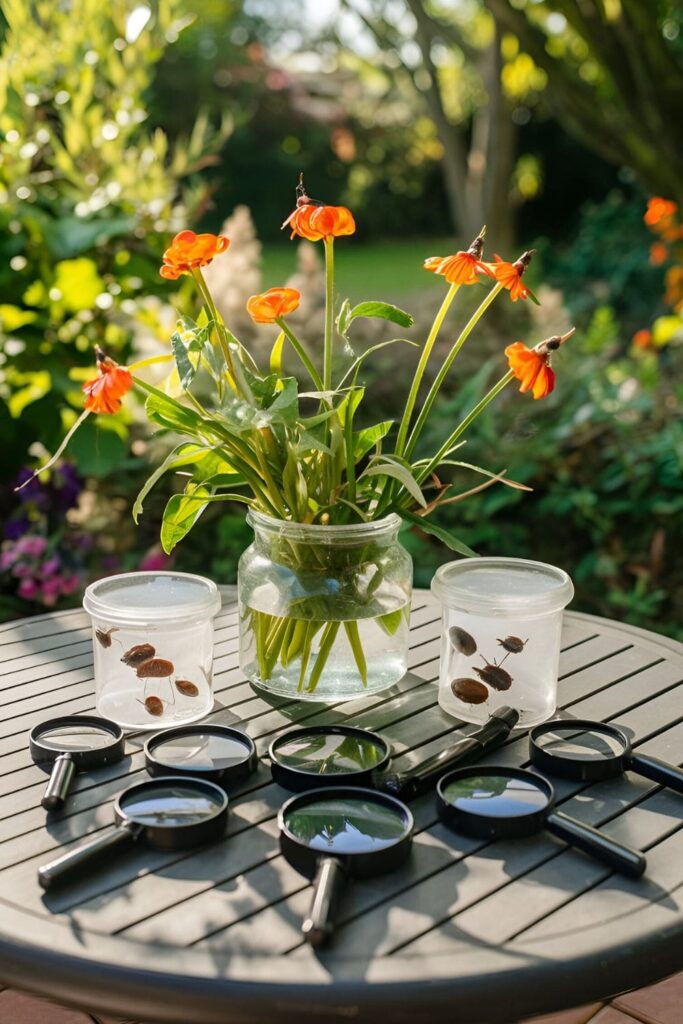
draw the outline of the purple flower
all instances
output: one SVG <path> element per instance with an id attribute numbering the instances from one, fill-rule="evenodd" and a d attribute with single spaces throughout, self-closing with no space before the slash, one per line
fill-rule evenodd
<path id="1" fill-rule="evenodd" d="M 36 558 L 40 557 L 45 551 L 47 547 L 47 541 L 45 537 L 34 535 L 26 535 L 17 541 L 16 547 L 19 553 L 26 556 Z"/>
<path id="2" fill-rule="evenodd" d="M 6 545 L 0 553 L 0 570 L 7 570 L 13 565 L 18 556 L 14 545 Z"/>
<path id="3" fill-rule="evenodd" d="M 4 536 L 9 540 L 16 540 L 23 536 L 27 531 L 29 527 L 29 519 L 23 515 L 16 518 L 8 520 L 4 528 Z"/>
<path id="4" fill-rule="evenodd" d="M 58 572 L 61 567 L 61 559 L 55 555 L 45 561 L 39 568 L 39 575 L 44 579 L 51 577 Z"/>

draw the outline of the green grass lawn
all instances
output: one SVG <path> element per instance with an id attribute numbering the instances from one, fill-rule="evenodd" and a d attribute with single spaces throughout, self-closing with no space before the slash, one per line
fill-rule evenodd
<path id="1" fill-rule="evenodd" d="M 447 245 L 433 240 L 421 240 L 381 242 L 360 245 L 352 239 L 340 238 L 335 245 L 335 274 L 338 294 L 356 301 L 367 299 L 392 299 L 398 302 L 401 295 L 438 287 L 439 283 L 435 276 L 422 268 L 424 259 L 432 255 L 447 255 Z M 264 288 L 282 285 L 296 270 L 296 242 L 292 241 L 289 245 L 265 245 L 263 252 L 263 274 Z M 322 244 L 319 249 L 322 258 Z"/>

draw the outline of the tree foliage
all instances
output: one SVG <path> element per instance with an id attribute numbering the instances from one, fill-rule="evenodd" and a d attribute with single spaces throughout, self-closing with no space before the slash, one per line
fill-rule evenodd
<path id="1" fill-rule="evenodd" d="M 502 27 L 517 36 L 523 49 L 548 76 L 547 101 L 563 124 L 611 163 L 632 167 L 648 190 L 683 203 L 683 65 L 680 39 L 683 17 L 677 0 L 593 0 L 579 3 L 575 0 L 485 0 L 485 4 Z"/>

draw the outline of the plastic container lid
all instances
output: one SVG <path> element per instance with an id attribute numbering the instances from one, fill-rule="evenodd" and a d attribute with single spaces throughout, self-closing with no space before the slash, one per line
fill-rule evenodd
<path id="1" fill-rule="evenodd" d="M 562 609 L 570 602 L 574 594 L 574 587 L 568 574 L 555 566 L 530 560 L 499 557 L 465 559 L 445 564 L 438 569 L 432 581 L 431 588 L 438 600 L 447 607 L 467 612 L 521 617 L 554 612 Z"/>
<path id="2" fill-rule="evenodd" d="M 134 572 L 105 578 L 89 585 L 86 589 L 82 606 L 92 616 L 108 623 L 131 625 L 154 622 L 178 622 L 184 619 L 199 620 L 214 617 L 221 607 L 221 598 L 216 584 L 212 581 L 197 575 L 177 572 Z"/>

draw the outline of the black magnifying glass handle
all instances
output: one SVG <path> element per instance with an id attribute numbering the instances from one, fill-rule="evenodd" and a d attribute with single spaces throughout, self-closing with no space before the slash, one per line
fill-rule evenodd
<path id="1" fill-rule="evenodd" d="M 346 881 L 346 870 L 340 861 L 333 857 L 322 857 L 314 881 L 313 895 L 309 912 L 302 924 L 302 932 L 307 942 L 315 948 L 325 945 L 334 934 L 336 910 Z"/>
<path id="2" fill-rule="evenodd" d="M 683 770 L 654 757 L 642 754 L 633 754 L 626 760 L 627 767 L 638 774 L 666 787 L 670 788 L 679 793 L 683 793 Z"/>
<path id="3" fill-rule="evenodd" d="M 38 869 L 39 883 L 43 889 L 47 890 L 65 883 L 77 873 L 84 872 L 89 864 L 103 857 L 116 847 L 136 839 L 142 827 L 131 822 L 126 822 L 46 864 Z"/>
<path id="4" fill-rule="evenodd" d="M 414 769 L 403 773 L 389 773 L 378 778 L 375 783 L 377 788 L 402 800 L 410 800 L 431 789 L 439 777 L 449 768 L 470 763 L 479 759 L 488 751 L 496 748 L 504 742 L 519 719 L 519 713 L 511 708 L 503 707 L 498 709 L 480 729 L 458 741 L 450 747 L 427 759 Z"/>
<path id="5" fill-rule="evenodd" d="M 640 852 L 618 842 L 600 831 L 561 812 L 554 810 L 545 818 L 545 826 L 548 831 L 569 844 L 598 859 L 620 873 L 636 878 L 642 876 L 647 864 L 645 856 Z"/>
<path id="6" fill-rule="evenodd" d="M 63 808 L 76 772 L 75 763 L 70 753 L 63 753 L 58 755 L 53 764 L 49 781 L 41 801 L 42 806 L 48 810 L 58 810 Z"/>

